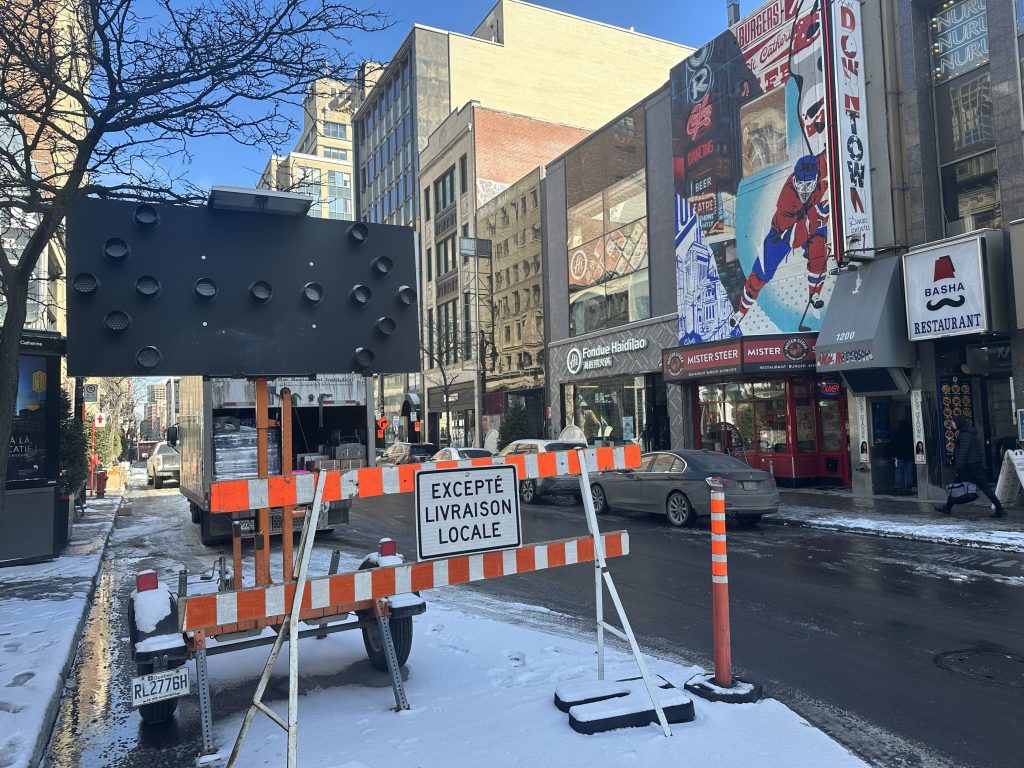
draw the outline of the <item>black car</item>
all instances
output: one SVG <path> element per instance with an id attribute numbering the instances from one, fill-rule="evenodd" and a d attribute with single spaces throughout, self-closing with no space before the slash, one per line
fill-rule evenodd
<path id="1" fill-rule="evenodd" d="M 377 466 L 395 466 L 400 464 L 423 463 L 431 461 L 431 457 L 438 451 L 437 446 L 431 443 L 395 442 L 386 448 L 383 454 L 376 459 Z"/>
<path id="2" fill-rule="evenodd" d="M 601 513 L 612 507 L 665 514 L 673 526 L 693 526 L 697 516 L 710 516 L 710 495 L 713 490 L 721 490 L 725 492 L 726 514 L 747 525 L 755 524 L 766 514 L 777 512 L 780 500 L 774 477 L 770 473 L 752 468 L 738 459 L 722 453 L 704 450 L 677 450 L 644 454 L 638 469 L 604 472 L 591 481 L 591 493 L 596 513 Z"/>

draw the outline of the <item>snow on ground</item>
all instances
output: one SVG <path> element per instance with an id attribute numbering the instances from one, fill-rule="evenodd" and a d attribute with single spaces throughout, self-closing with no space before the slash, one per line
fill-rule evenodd
<path id="1" fill-rule="evenodd" d="M 947 543 L 981 548 L 1020 552 L 1024 552 L 1024 532 L 1017 530 L 999 530 L 1003 520 L 987 518 L 981 521 L 944 518 L 937 515 L 931 518 L 917 514 L 909 515 L 904 519 L 867 515 L 850 514 L 818 507 L 787 505 L 771 516 L 771 522 L 796 524 L 808 527 L 846 531 L 881 536 Z"/>
<path id="2" fill-rule="evenodd" d="M 103 549 L 120 497 L 113 496 L 104 499 L 90 500 L 86 517 L 75 524 L 73 538 L 59 558 L 47 563 L 8 567 L 0 570 L 0 768 L 28 768 L 34 764 L 49 735 L 49 729 L 59 701 L 65 675 L 74 659 L 80 630 L 88 611 L 88 605 L 103 553 Z"/>
<path id="3" fill-rule="evenodd" d="M 799 764 L 840 768 L 866 765 L 779 702 L 769 699 L 756 704 L 732 705 L 695 700 L 696 720 L 672 726 L 673 736 L 666 739 L 656 725 L 585 736 L 570 730 L 567 717 L 553 703 L 555 687 L 567 681 L 596 679 L 596 641 L 583 635 L 570 638 L 469 614 L 434 601 L 426 614 L 414 618 L 415 634 L 405 687 L 412 709 L 396 713 L 388 675 L 371 670 L 357 632 L 338 633 L 323 640 L 305 640 L 300 646 L 300 669 L 307 682 L 313 674 L 330 676 L 332 687 L 312 689 L 304 685 L 299 701 L 299 764 L 305 767 L 352 768 L 401 765 L 440 768 L 452 765 L 510 767 L 543 764 L 567 768 L 610 765 L 714 767 L 750 764 L 768 768 L 787 768 Z M 242 717 L 217 718 L 216 701 L 219 686 L 251 685 L 268 652 L 264 647 L 210 658 L 209 668 L 213 681 L 216 742 L 224 759 L 229 754 Z M 254 766 L 283 764 L 286 739 L 283 730 L 258 713 L 243 749 L 241 763 Z M 647 658 L 650 672 L 680 687 L 700 669 Z M 270 704 L 282 717 L 286 714 L 287 660 L 283 652 L 270 687 Z M 638 671 L 629 653 L 608 648 L 607 679 L 635 677 Z"/>

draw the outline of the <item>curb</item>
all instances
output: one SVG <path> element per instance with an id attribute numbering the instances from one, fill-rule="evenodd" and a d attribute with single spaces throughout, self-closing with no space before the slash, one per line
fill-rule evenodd
<path id="1" fill-rule="evenodd" d="M 1019 553 L 1024 552 L 1024 544 L 1004 543 L 994 541 L 965 538 L 960 536 L 918 535 L 908 531 L 887 530 L 875 527 L 861 527 L 836 523 L 804 520 L 771 515 L 766 515 L 761 522 L 776 525 L 842 532 L 877 537 L 918 541 L 957 546 L 966 548 Z M 898 522 L 887 519 L 881 519 L 877 522 L 890 523 Z"/>
<path id="2" fill-rule="evenodd" d="M 105 560 L 106 551 L 115 526 L 118 512 L 125 502 L 126 495 L 122 492 L 110 521 L 110 525 L 105 536 L 95 572 L 93 576 L 85 598 L 84 609 L 74 629 L 67 657 L 61 667 L 55 694 L 47 706 L 42 721 L 39 735 L 30 757 L 29 766 L 40 766 L 53 734 L 67 682 L 73 669 L 85 627 L 91 613 L 91 608 Z"/>

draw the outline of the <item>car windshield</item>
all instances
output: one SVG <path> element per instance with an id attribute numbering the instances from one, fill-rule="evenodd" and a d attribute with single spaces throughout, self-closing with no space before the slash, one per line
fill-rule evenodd
<path id="1" fill-rule="evenodd" d="M 410 446 L 410 454 L 418 456 L 431 456 L 437 452 L 437 447 L 429 444 L 414 445 L 416 444 Z"/>
<path id="2" fill-rule="evenodd" d="M 461 448 L 456 450 L 458 450 L 460 454 L 468 458 L 490 457 L 492 454 L 489 450 L 476 448 Z"/>
<path id="3" fill-rule="evenodd" d="M 586 449 L 588 446 L 582 443 L 570 442 L 553 442 L 545 446 L 543 450 L 548 451 L 565 451 L 581 449 Z"/>
<path id="4" fill-rule="evenodd" d="M 752 469 L 749 465 L 731 456 L 725 454 L 709 452 L 696 454 L 687 455 L 686 460 L 701 470 L 706 471 L 732 471 L 743 470 L 748 471 Z"/>

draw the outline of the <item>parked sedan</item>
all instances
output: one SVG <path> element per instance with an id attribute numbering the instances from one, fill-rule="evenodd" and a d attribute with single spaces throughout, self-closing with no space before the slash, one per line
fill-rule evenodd
<path id="1" fill-rule="evenodd" d="M 434 454 L 430 460 L 435 462 L 440 461 L 458 461 L 476 458 L 484 458 L 494 456 L 490 450 L 482 448 L 462 447 L 449 447 L 441 450 Z"/>
<path id="2" fill-rule="evenodd" d="M 599 514 L 612 507 L 665 514 L 673 526 L 692 526 L 698 516 L 710 516 L 710 495 L 713 490 L 721 490 L 725 492 L 726 514 L 745 525 L 755 524 L 766 514 L 777 512 L 780 500 L 774 477 L 769 473 L 754 469 L 736 458 L 714 451 L 679 450 L 643 454 L 639 469 L 601 473 L 591 484 L 591 493 L 595 509 Z"/>
<path id="3" fill-rule="evenodd" d="M 158 442 L 147 460 L 147 483 L 158 489 L 162 488 L 165 480 L 172 480 L 180 482 L 180 455 L 177 450 L 166 442 Z"/>
<path id="4" fill-rule="evenodd" d="M 580 488 L 578 476 L 556 476 L 554 477 L 521 480 L 519 486 L 520 500 L 526 504 L 536 503 L 540 497 L 553 494 L 571 494 L 579 498 Z M 514 454 L 534 454 L 548 452 L 567 451 L 588 448 L 582 443 L 536 439 L 524 439 L 511 442 L 498 453 L 499 457 Z"/>
<path id="5" fill-rule="evenodd" d="M 394 442 L 376 460 L 376 466 L 395 466 L 400 464 L 419 463 L 427 462 L 438 450 L 436 445 L 427 443 Z"/>

